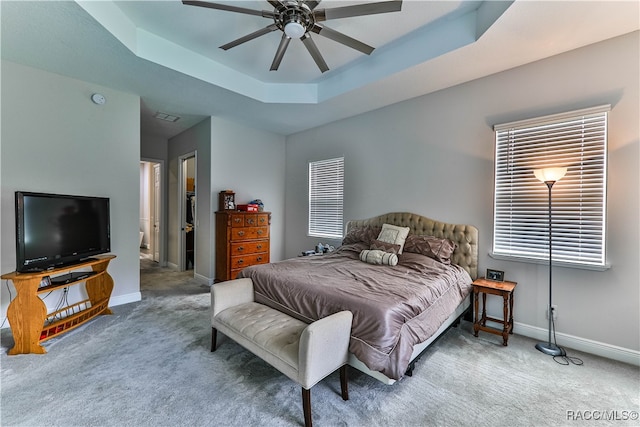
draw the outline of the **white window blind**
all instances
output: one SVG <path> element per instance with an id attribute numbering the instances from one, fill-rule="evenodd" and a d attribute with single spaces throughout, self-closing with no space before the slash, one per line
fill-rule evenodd
<path id="1" fill-rule="evenodd" d="M 549 254 L 548 217 L 548 187 L 534 176 L 533 170 L 548 167 L 567 167 L 567 174 L 552 186 L 552 245 L 553 261 L 565 264 L 599 267 L 605 267 L 605 229 L 607 162 L 607 122 L 610 105 L 494 126 L 496 139 L 493 254 L 498 255 L 538 260 L 548 260 Z"/>
<path id="2" fill-rule="evenodd" d="M 308 232 L 309 236 L 323 237 L 337 239 L 343 238 L 343 198 L 344 176 L 344 157 L 330 159 L 309 163 L 309 224 Z"/>

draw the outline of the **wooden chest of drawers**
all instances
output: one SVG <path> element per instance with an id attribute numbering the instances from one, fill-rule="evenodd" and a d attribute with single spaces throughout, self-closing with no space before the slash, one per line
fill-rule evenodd
<path id="1" fill-rule="evenodd" d="M 246 212 L 230 211 L 216 211 L 216 267 L 215 278 L 216 282 L 235 279 L 240 271 L 244 268 L 252 265 L 270 263 L 270 228 L 271 212 Z"/>

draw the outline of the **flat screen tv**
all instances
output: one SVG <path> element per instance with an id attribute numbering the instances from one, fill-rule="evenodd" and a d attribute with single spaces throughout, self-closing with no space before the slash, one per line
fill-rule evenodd
<path id="1" fill-rule="evenodd" d="M 110 252 L 110 209 L 109 198 L 52 194 L 17 191 L 15 195 L 16 239 L 17 272 L 40 271 L 76 263 L 94 255 Z"/>

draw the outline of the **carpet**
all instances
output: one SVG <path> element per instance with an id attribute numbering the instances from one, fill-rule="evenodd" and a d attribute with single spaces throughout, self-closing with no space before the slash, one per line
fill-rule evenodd
<path id="1" fill-rule="evenodd" d="M 153 262 L 141 263 L 141 283 L 142 301 L 112 308 L 114 314 L 102 316 L 77 329 L 45 343 L 47 354 L 7 356 L 6 352 L 13 344 L 10 330 L 2 329 L 0 362 L 1 410 L 0 423 L 4 426 L 299 426 L 304 424 L 300 387 L 229 339 L 219 335 L 217 352 L 210 352 L 209 289 L 186 274 L 157 267 Z M 313 422 L 317 426 L 451 426 L 640 425 L 637 416 L 640 407 L 640 371 L 637 367 L 568 349 L 569 354 L 583 359 L 584 365 L 561 365 L 534 348 L 534 341 L 516 334 L 510 337 L 508 347 L 501 346 L 501 337 L 482 333 L 475 339 L 470 323 L 464 322 L 459 327 L 451 329 L 418 361 L 412 377 L 405 377 L 391 387 L 350 368 L 349 401 L 341 400 L 339 377 L 335 372 L 312 389 Z"/>

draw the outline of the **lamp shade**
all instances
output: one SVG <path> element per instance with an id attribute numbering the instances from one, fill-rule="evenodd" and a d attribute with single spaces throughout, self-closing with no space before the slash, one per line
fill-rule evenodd
<path id="1" fill-rule="evenodd" d="M 536 178 L 542 182 L 555 182 L 559 180 L 564 177 L 567 171 L 567 167 L 554 167 L 550 168 L 537 169 L 533 171 Z"/>

